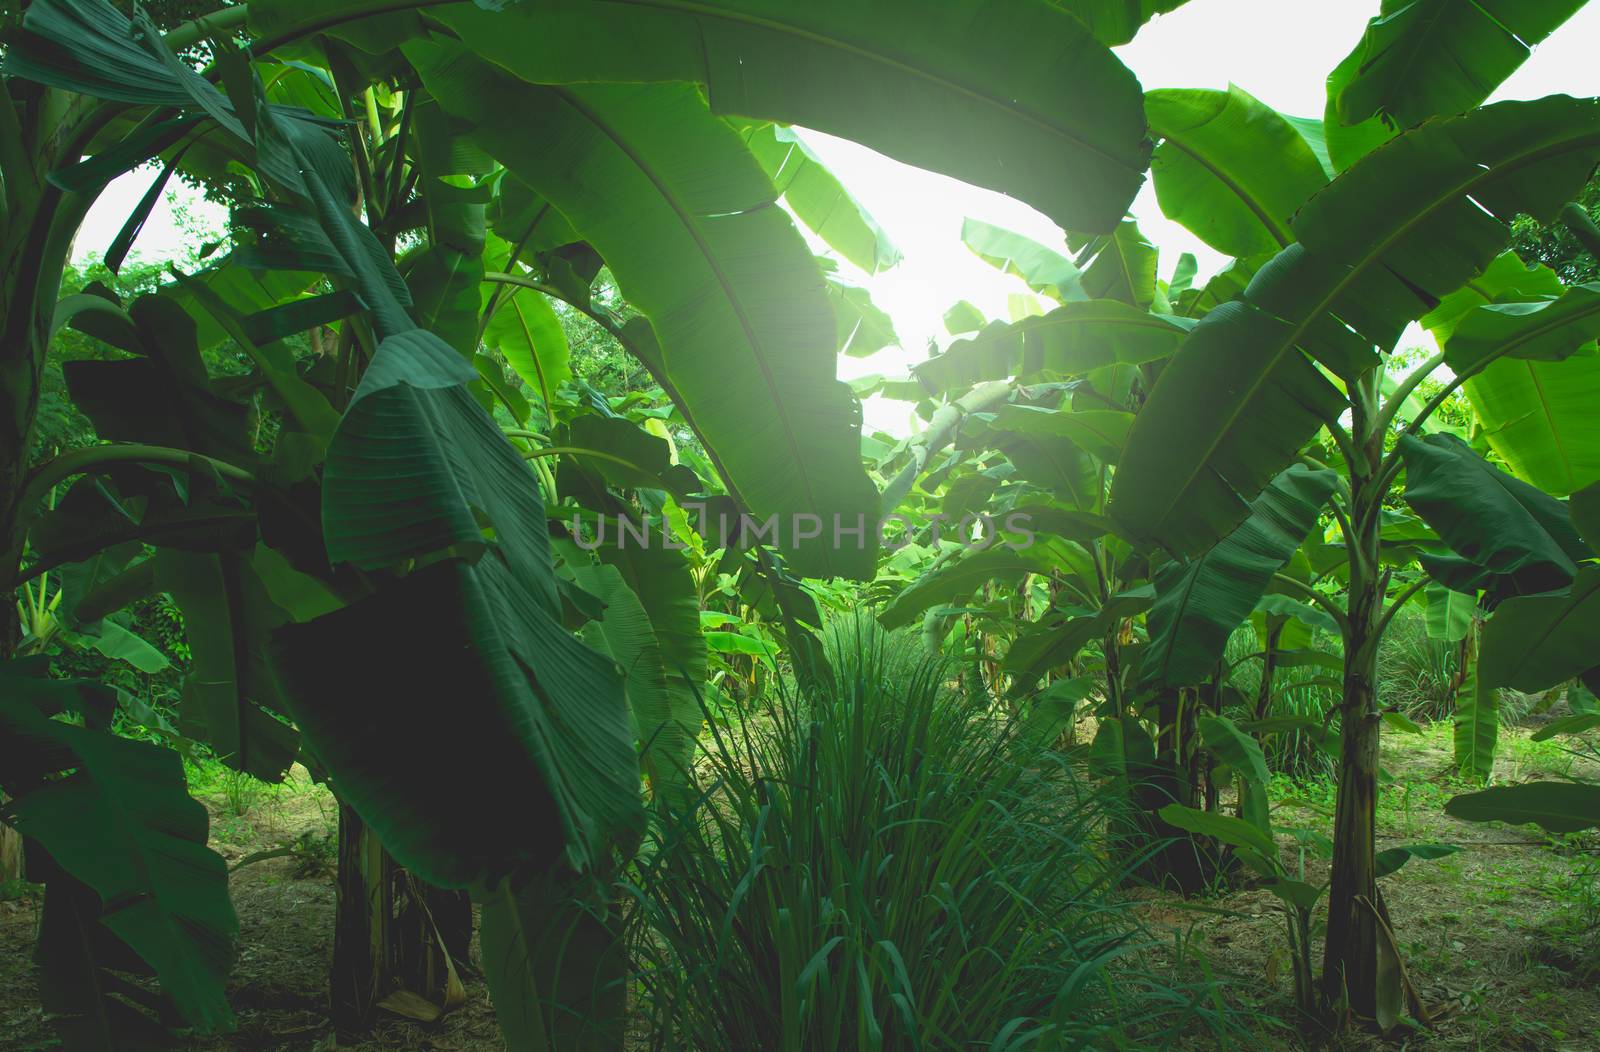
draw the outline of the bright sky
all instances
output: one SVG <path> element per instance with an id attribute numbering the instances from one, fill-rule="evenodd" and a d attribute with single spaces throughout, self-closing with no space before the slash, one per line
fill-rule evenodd
<path id="1" fill-rule="evenodd" d="M 971 216 L 1064 249 L 1063 235 L 1048 219 L 1016 200 L 895 162 L 854 143 L 808 132 L 806 140 L 880 223 L 906 256 L 898 266 L 877 276 L 854 275 L 893 318 L 902 344 L 864 360 L 840 359 L 840 375 L 846 379 L 873 373 L 902 376 L 909 365 L 925 356 L 928 339 L 949 343 L 941 318 L 948 307 L 965 298 L 990 317 L 1008 317 L 1008 295 L 1027 289 L 1018 280 L 999 274 L 965 248 L 959 238 L 963 217 Z M 1118 53 L 1147 89 L 1165 87 L 1226 88 L 1231 81 L 1280 111 L 1309 117 L 1322 114 L 1325 75 L 1351 50 L 1378 6 L 1377 0 L 1195 0 L 1152 22 Z M 1600 97 L 1600 67 L 1592 52 L 1600 36 L 1599 1 L 1583 9 L 1537 50 L 1492 99 L 1532 99 L 1554 93 Z M 183 195 L 193 219 L 187 228 L 176 218 L 171 190 L 143 229 L 134 251 L 148 260 L 187 256 L 224 224 L 225 214 L 209 203 Z M 148 186 L 153 174 L 146 170 L 114 181 L 90 212 L 75 247 L 75 261 L 101 254 Z M 1144 234 L 1162 249 L 1161 274 L 1167 277 L 1181 252 L 1195 253 L 1202 281 L 1225 260 L 1161 215 L 1148 182 L 1131 208 Z M 903 434 L 915 428 L 909 404 L 874 398 L 867 401 L 867 429 Z M 1422 342 L 1428 337 L 1415 328 L 1402 347 Z"/>

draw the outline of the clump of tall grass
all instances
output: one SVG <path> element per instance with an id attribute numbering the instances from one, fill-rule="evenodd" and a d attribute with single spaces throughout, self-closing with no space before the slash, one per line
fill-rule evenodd
<path id="1" fill-rule="evenodd" d="M 1322 735 L 1294 729 L 1266 735 L 1260 741 L 1269 769 L 1300 781 L 1332 777 L 1337 769 L 1336 761 L 1324 745 L 1338 728 L 1337 717 L 1324 720 L 1340 703 L 1340 691 L 1328 682 L 1330 672 L 1315 666 L 1276 667 L 1266 716 L 1273 717 L 1295 716 L 1325 722 Z M 1257 703 L 1263 667 L 1261 660 L 1244 658 L 1263 649 L 1254 627 L 1246 622 L 1230 636 L 1223 659 L 1232 669 L 1228 679 L 1252 708 Z M 1318 649 L 1338 654 L 1338 642 L 1320 634 L 1312 644 Z M 1256 714 L 1253 710 L 1231 714 L 1249 720 Z"/>
<path id="2" fill-rule="evenodd" d="M 830 646 L 834 678 L 816 690 L 784 692 L 730 728 L 713 727 L 702 766 L 703 792 L 694 806 L 663 813 L 625 883 L 636 1009 L 648 1022 L 654 1048 L 695 1050 L 1022 1049 L 1152 1046 L 1168 1035 L 1226 1027 L 1207 984 L 1177 990 L 1141 973 L 1135 963 L 1140 938 L 1128 907 L 1115 897 L 1122 872 L 1099 852 L 1108 797 L 1079 779 L 1066 759 L 1022 737 L 977 693 L 949 691 L 940 665 L 917 661 L 856 625 L 836 634 Z"/>
<path id="3" fill-rule="evenodd" d="M 1454 712 L 1455 696 L 1459 683 L 1456 645 L 1430 638 L 1422 615 L 1411 609 L 1403 609 L 1393 619 L 1379 645 L 1377 659 L 1379 702 L 1385 708 L 1394 708 L 1413 720 L 1448 720 Z"/>

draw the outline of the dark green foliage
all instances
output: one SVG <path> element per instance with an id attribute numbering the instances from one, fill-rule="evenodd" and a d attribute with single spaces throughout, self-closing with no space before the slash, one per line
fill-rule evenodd
<path id="1" fill-rule="evenodd" d="M 0 786 L 13 798 L 0 815 L 48 851 L 42 873 L 57 867 L 98 896 L 98 910 L 92 897 L 74 896 L 73 922 L 104 926 L 154 970 L 186 1021 L 204 1031 L 228 1027 L 232 1019 L 224 989 L 237 929 L 222 859 L 206 846 L 208 820 L 205 810 L 188 796 L 180 757 L 169 750 L 49 718 L 57 708 L 52 696 L 11 677 L 0 712 Z M 40 947 L 65 959 L 78 954 L 92 972 L 97 951 L 52 944 L 48 938 Z M 61 978 L 47 968 L 46 981 Z"/>

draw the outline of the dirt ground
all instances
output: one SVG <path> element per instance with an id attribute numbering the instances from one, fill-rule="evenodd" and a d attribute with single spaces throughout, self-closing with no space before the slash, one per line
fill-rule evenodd
<path id="1" fill-rule="evenodd" d="M 1538 1049 L 1547 1052 L 1591 1052 L 1600 1046 L 1600 884 L 1600 836 L 1549 838 L 1532 829 L 1461 823 L 1443 814 L 1443 801 L 1468 787 L 1453 776 L 1449 726 L 1439 725 L 1420 735 L 1385 734 L 1384 767 L 1393 777 L 1380 796 L 1380 848 L 1423 842 L 1460 845 L 1461 852 L 1436 861 L 1414 861 L 1384 881 L 1383 890 L 1411 976 L 1437 1022 L 1384 1043 L 1365 1037 L 1333 1039 L 1295 1029 L 1282 914 L 1275 898 L 1259 889 L 1188 899 L 1152 895 L 1139 909 L 1155 944 L 1171 945 L 1175 934 L 1205 956 L 1260 1046 L 1272 1049 Z M 212 815 L 212 845 L 234 866 L 258 853 L 291 847 L 293 853 L 241 865 L 230 878 L 242 933 L 230 993 L 240 1027 L 228 1037 L 183 1044 L 196 1052 L 320 1052 L 337 1047 L 372 1052 L 499 1052 L 503 1048 L 482 979 L 468 976 L 469 1003 L 431 1026 L 386 1015 L 366 1041 L 338 1046 L 325 1017 L 325 984 L 333 923 L 332 858 L 333 804 L 301 774 L 286 787 L 272 790 L 226 781 L 197 790 Z M 0 902 L 0 1051 L 25 1052 L 56 1047 L 54 1035 L 39 1006 L 29 957 L 40 903 L 27 894 Z M 1496 780 L 1509 781 L 1574 773 L 1600 775 L 1554 742 L 1529 742 L 1526 731 L 1505 730 Z M 1330 831 L 1333 800 L 1331 785 L 1275 786 L 1274 824 Z M 1307 858 L 1307 879 L 1326 880 L 1326 861 Z M 1287 861 L 1294 862 L 1290 837 L 1280 837 Z"/>
<path id="2" fill-rule="evenodd" d="M 1548 1052 L 1592 1052 L 1600 1046 L 1600 836 L 1591 833 L 1552 839 L 1535 828 L 1466 823 L 1444 814 L 1444 800 L 1474 788 L 1455 776 L 1450 726 L 1439 723 L 1420 736 L 1385 732 L 1382 766 L 1394 779 L 1380 791 L 1377 850 L 1417 843 L 1457 844 L 1460 852 L 1435 861 L 1413 860 L 1380 883 L 1408 972 L 1435 1024 L 1394 1035 L 1385 1041 L 1363 1036 L 1337 1038 L 1293 1027 L 1292 987 L 1283 914 L 1276 897 L 1258 888 L 1191 900 L 1158 897 L 1141 911 L 1146 923 L 1169 940 L 1180 932 L 1209 958 L 1226 984 L 1226 999 L 1254 1019 L 1255 1035 L 1270 1049 L 1544 1050 Z M 1531 742 L 1525 729 L 1504 729 L 1494 778 L 1500 783 L 1572 774 L 1600 776 L 1594 766 L 1567 753 L 1559 741 Z M 1277 829 L 1298 826 L 1331 834 L 1334 797 L 1331 785 L 1295 786 L 1275 786 L 1273 819 Z M 1308 856 L 1305 879 L 1318 885 L 1327 882 L 1327 861 Z M 1279 835 L 1285 862 L 1297 862 L 1292 838 Z M 1313 967 L 1321 967 L 1321 938 L 1314 947 Z"/>

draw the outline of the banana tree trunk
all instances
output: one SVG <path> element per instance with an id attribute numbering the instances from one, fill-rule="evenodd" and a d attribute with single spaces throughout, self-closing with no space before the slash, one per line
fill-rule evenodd
<path id="1" fill-rule="evenodd" d="M 1374 860 L 1375 809 L 1381 720 L 1373 704 L 1372 662 L 1365 662 L 1366 668 L 1347 668 L 1344 682 L 1346 697 L 1341 709 L 1342 723 L 1339 790 L 1337 799 L 1323 986 L 1331 1004 L 1347 999 L 1350 1010 L 1361 1018 L 1377 1018 L 1377 929 L 1371 904 L 1377 900 Z"/>
<path id="2" fill-rule="evenodd" d="M 470 902 L 464 894 L 432 888 L 407 873 L 390 856 L 374 833 L 349 806 L 341 803 L 333 960 L 329 975 L 330 1015 L 341 1038 L 355 1038 L 369 1030 L 380 1007 L 426 1023 L 463 1002 L 466 996 L 456 966 L 467 961 L 472 921 Z"/>
<path id="3" fill-rule="evenodd" d="M 1375 814 L 1381 721 L 1377 696 L 1377 649 L 1381 628 L 1386 576 L 1379 567 L 1382 488 L 1377 480 L 1383 453 L 1383 433 L 1377 422 L 1377 377 L 1370 372 L 1353 386 L 1352 435 L 1357 448 L 1350 469 L 1350 504 L 1348 520 L 1354 535 L 1347 538 L 1350 574 L 1345 632 L 1340 767 L 1322 987 L 1330 1006 L 1346 1005 L 1357 1018 L 1377 1018 L 1379 976 L 1376 917 Z"/>

